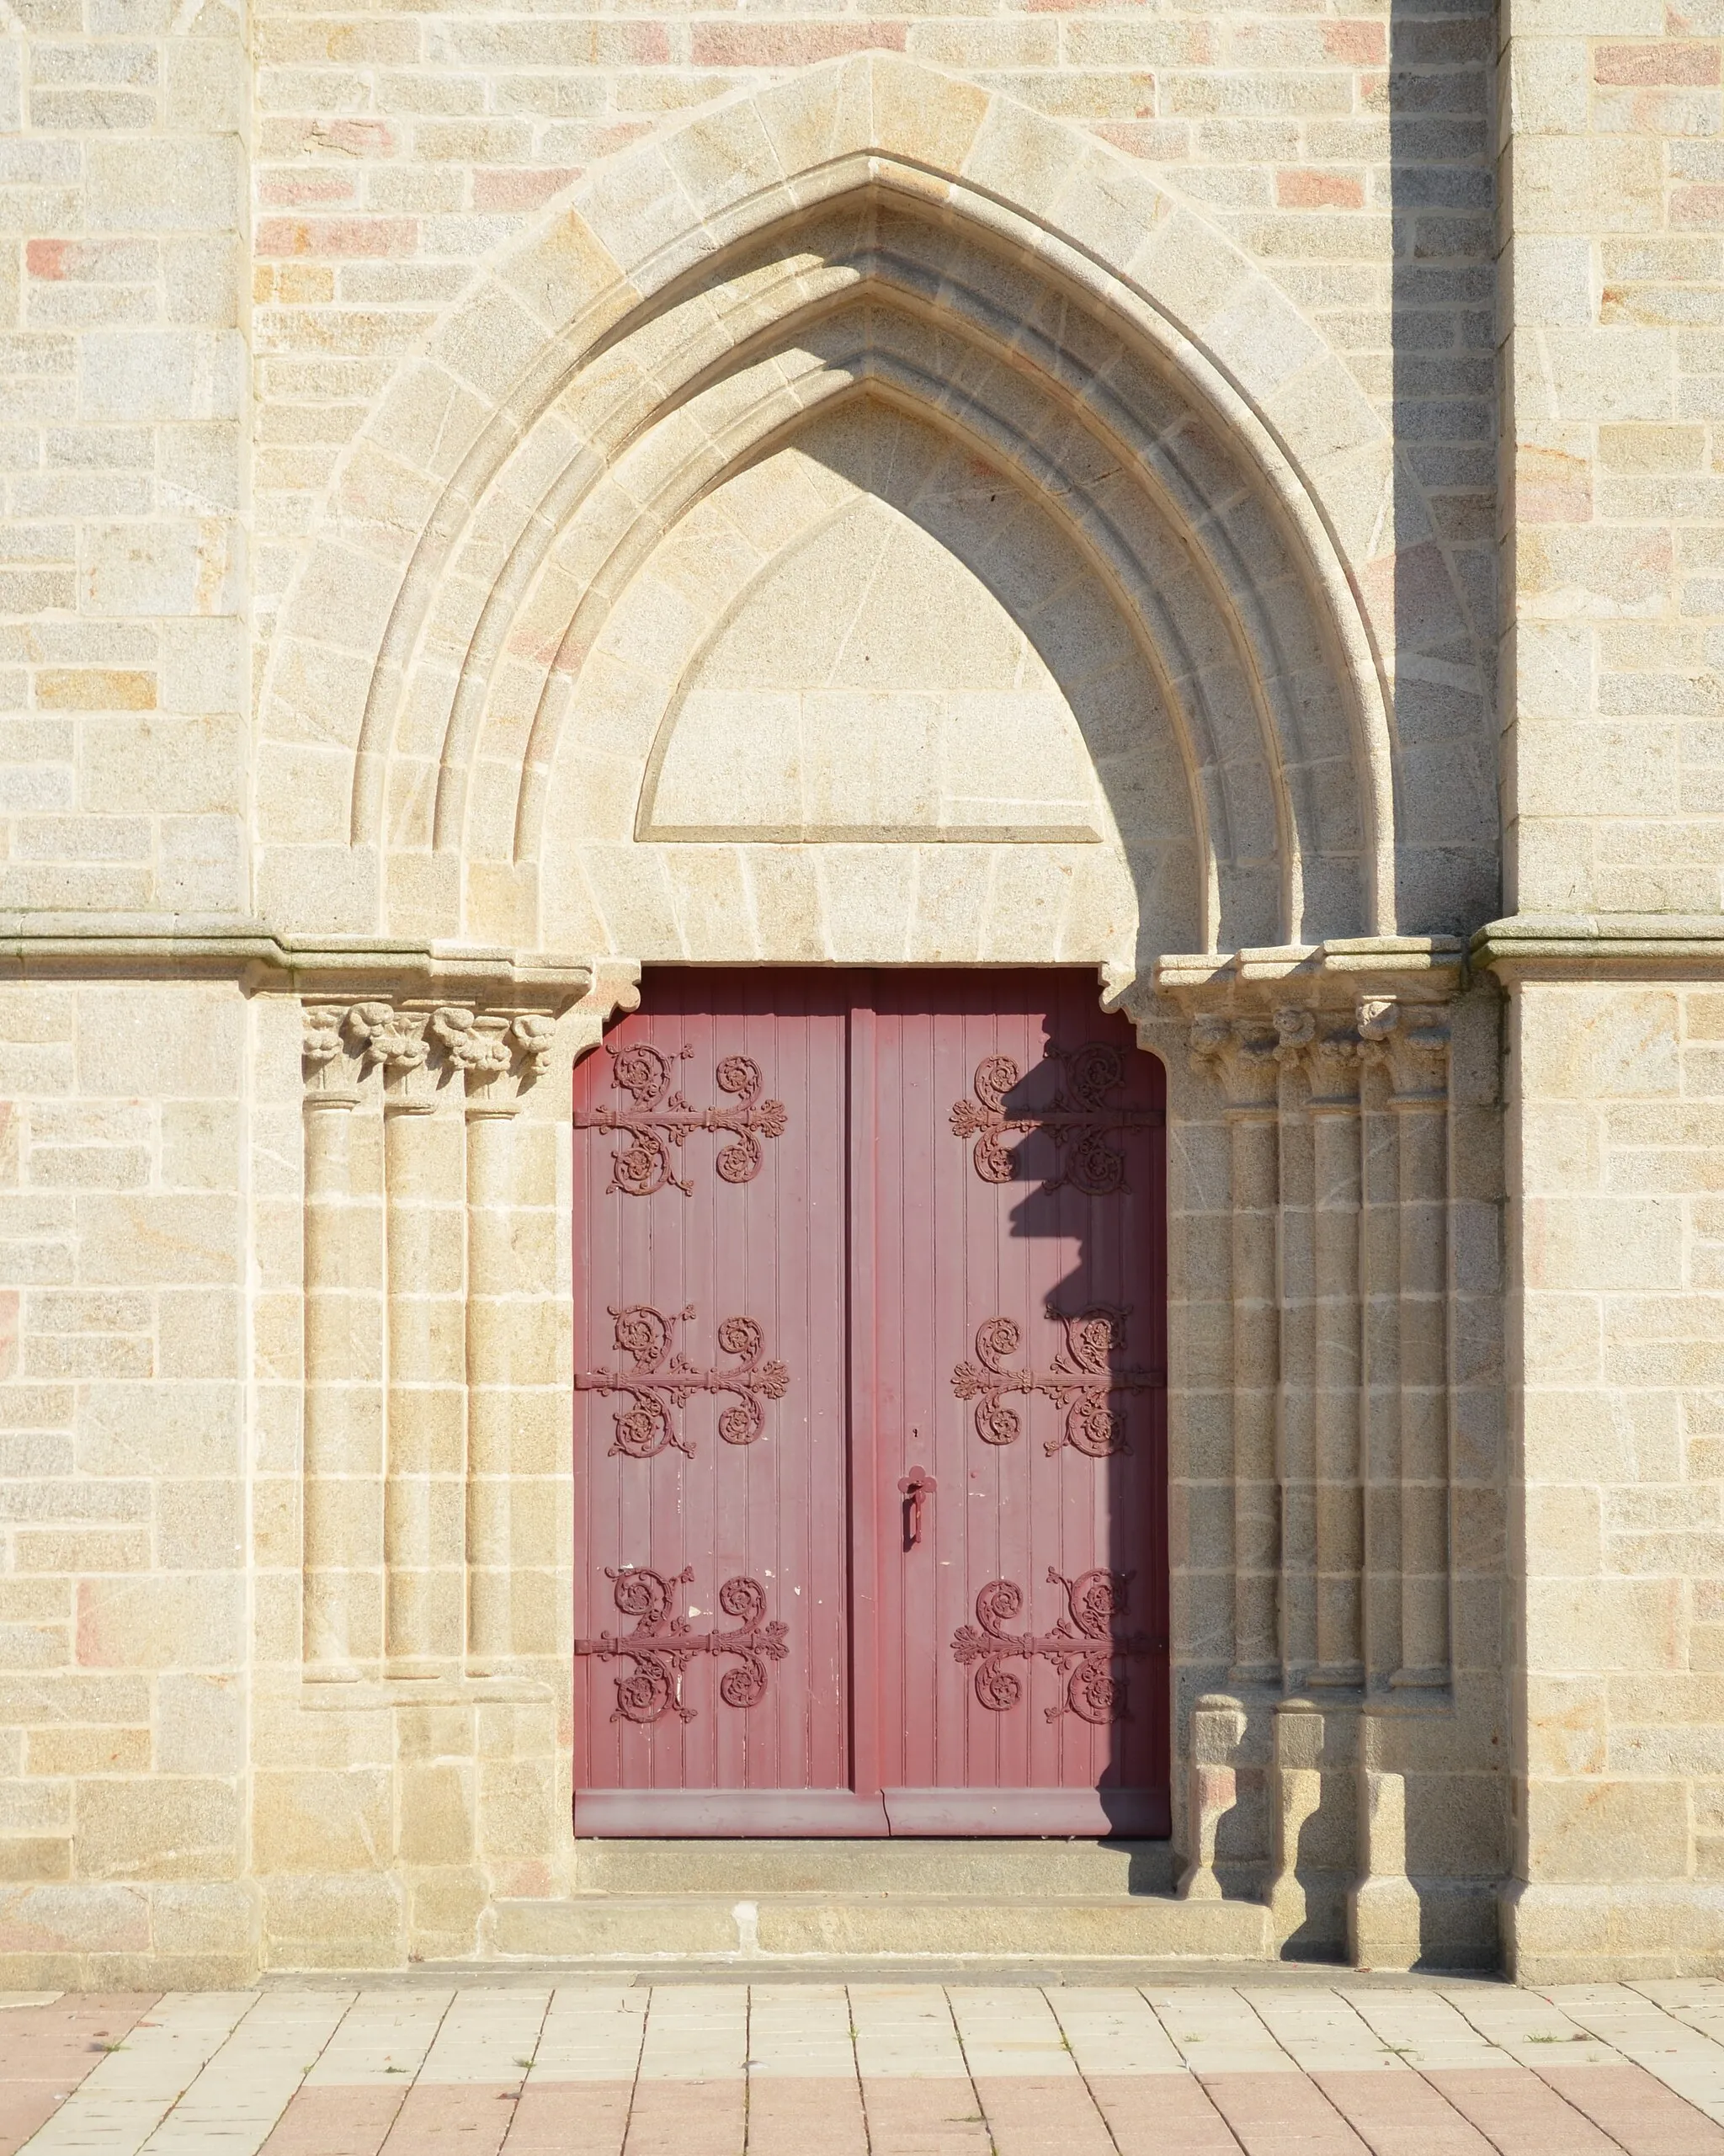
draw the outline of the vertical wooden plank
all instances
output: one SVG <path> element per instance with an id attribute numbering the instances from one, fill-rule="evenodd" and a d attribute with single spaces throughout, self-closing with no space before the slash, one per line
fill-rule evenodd
<path id="1" fill-rule="evenodd" d="M 849 1697 L 854 1786 L 859 1796 L 876 1799 L 888 1769 L 882 1716 L 886 1697 L 883 1664 L 889 1609 L 882 1592 L 887 1577 L 896 1575 L 899 1522 L 891 1504 L 894 1481 L 884 1460 L 879 1360 L 875 1352 L 880 1278 L 877 1247 L 877 1163 L 881 1142 L 876 1014 L 871 976 L 858 976 L 849 1015 L 846 1063 L 849 1153 L 845 1201 L 845 1247 L 848 1264 L 846 1348 L 849 1400 L 848 1483 L 850 1526 Z"/>

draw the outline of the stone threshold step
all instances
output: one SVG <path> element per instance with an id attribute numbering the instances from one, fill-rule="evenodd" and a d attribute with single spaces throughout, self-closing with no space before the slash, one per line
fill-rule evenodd
<path id="1" fill-rule="evenodd" d="M 1157 1895 L 1017 1897 L 1006 1900 L 963 1895 L 782 1893 L 748 1897 L 686 1892 L 666 1895 L 583 1893 L 560 1900 L 505 1900 L 496 1904 L 491 1945 L 500 1956 L 604 1959 L 745 1956 L 804 1957 L 1085 1958 L 1198 1956 L 1221 1961 L 1273 1959 L 1274 1952 L 1267 1908 L 1246 1902 L 1190 1903 Z"/>
<path id="2" fill-rule="evenodd" d="M 719 1956 L 628 1959 L 567 1956 L 430 1960 L 388 1970 L 271 1969 L 256 1980 L 262 1992 L 380 1991 L 438 1995 L 469 1988 L 542 1993 L 571 1984 L 636 1987 L 753 1984 L 826 1986 L 897 1984 L 1048 1988 L 1136 1986 L 1276 1986 L 1308 1994 L 1317 1986 L 1325 1991 L 1501 1990 L 1512 1988 L 1500 1973 L 1434 1967 L 1407 1972 L 1359 1970 L 1327 1958 L 1285 1959 L 1242 1967 L 1239 1958 L 1212 1960 L 1187 1956 L 1106 1956 L 1099 1959 L 971 1956 L 848 1957 L 742 1956 L 734 1952 Z"/>
<path id="3" fill-rule="evenodd" d="M 577 1843 L 575 1880 L 577 1890 L 631 1894 L 821 1892 L 838 1898 L 881 1892 L 966 1895 L 982 1898 L 1170 1894 L 1177 1881 L 1178 1861 L 1170 1842 L 994 1839 L 831 1839 L 762 1838 L 746 1839 L 583 1839 Z"/>

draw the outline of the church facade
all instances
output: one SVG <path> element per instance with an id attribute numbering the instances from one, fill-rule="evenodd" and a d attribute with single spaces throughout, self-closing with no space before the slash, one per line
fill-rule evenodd
<path id="1" fill-rule="evenodd" d="M 0 211 L 8 221 L 0 750 L 0 1983 L 107 1988 L 520 1957 L 952 1953 L 939 1910 L 991 1851 L 1129 1843 L 1150 1892 L 997 1892 L 982 1930 L 992 1952 L 1345 1957 L 1369 1967 L 1499 1967 L 1533 1983 L 1718 1971 L 1724 1940 L 1724 19 L 1702 0 L 1348 0 L 778 8 L 35 0 L 7 38 Z M 774 1902 L 695 1890 L 726 1848 L 792 1889 Z M 923 1898 L 870 1894 L 900 1844 Z"/>

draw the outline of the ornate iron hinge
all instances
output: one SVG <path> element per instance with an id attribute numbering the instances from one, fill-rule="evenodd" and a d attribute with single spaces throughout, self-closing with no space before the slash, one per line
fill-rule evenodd
<path id="1" fill-rule="evenodd" d="M 976 1067 L 972 1083 L 975 1101 L 960 1099 L 951 1107 L 951 1129 L 960 1137 L 975 1137 L 971 1159 L 982 1180 L 1002 1184 L 1015 1179 L 1019 1155 L 1002 1142 L 1003 1133 L 1046 1131 L 1056 1150 L 1057 1172 L 1040 1185 L 1045 1195 L 1069 1185 L 1090 1196 L 1129 1192 L 1124 1154 L 1104 1141 L 1109 1132 L 1161 1127 L 1165 1121 L 1163 1110 L 1111 1104 L 1105 1096 L 1125 1082 L 1125 1063 L 1120 1051 L 1107 1042 L 1090 1041 L 1071 1051 L 1049 1043 L 1043 1057 L 1062 1066 L 1065 1081 L 1043 1108 L 1010 1109 L 1004 1098 L 1021 1080 L 1017 1062 L 1003 1054 L 986 1058 Z"/>
<path id="2" fill-rule="evenodd" d="M 692 1568 L 668 1578 L 647 1568 L 604 1568 L 620 1613 L 637 1620 L 630 1632 L 575 1640 L 574 1653 L 605 1661 L 624 1658 L 634 1664 L 632 1674 L 615 1678 L 617 1703 L 609 1720 L 650 1726 L 669 1711 L 685 1723 L 698 1716 L 681 1698 L 682 1681 L 690 1658 L 701 1654 L 737 1657 L 740 1666 L 723 1672 L 718 1685 L 719 1697 L 729 1706 L 744 1710 L 758 1704 L 769 1690 L 769 1664 L 786 1657 L 788 1626 L 781 1620 L 763 1624 L 767 1597 L 758 1582 L 742 1575 L 726 1580 L 718 1592 L 719 1610 L 740 1621 L 734 1631 L 693 1632 L 685 1619 L 667 1617 L 672 1589 L 694 1581 Z"/>
<path id="3" fill-rule="evenodd" d="M 697 1368 L 679 1354 L 669 1354 L 674 1327 L 695 1317 L 693 1305 L 669 1316 L 648 1305 L 609 1307 L 616 1348 L 633 1360 L 632 1370 L 577 1371 L 573 1380 L 576 1389 L 623 1397 L 632 1403 L 615 1414 L 615 1435 L 608 1454 L 646 1460 L 670 1447 L 694 1457 L 694 1447 L 673 1424 L 669 1408 L 681 1411 L 696 1392 L 735 1395 L 736 1403 L 720 1411 L 717 1427 L 721 1440 L 732 1445 L 753 1445 L 764 1432 L 765 1402 L 784 1397 L 790 1376 L 784 1361 L 762 1358 L 764 1335 L 760 1325 L 745 1316 L 731 1316 L 719 1324 L 716 1337 L 721 1351 L 739 1359 L 737 1368 Z"/>
<path id="4" fill-rule="evenodd" d="M 1063 1700 L 1043 1711 L 1051 1723 L 1069 1713 L 1095 1726 L 1130 1719 L 1123 1681 L 1115 1682 L 1110 1666 L 1116 1660 L 1147 1658 L 1165 1653 L 1166 1642 L 1146 1634 L 1115 1635 L 1112 1620 L 1126 1613 L 1131 1573 L 1096 1568 L 1070 1580 L 1050 1567 L 1046 1581 L 1065 1589 L 1069 1616 L 1060 1619 L 1048 1634 L 1013 1633 L 1004 1629 L 1023 1610 L 1024 1592 L 1014 1582 L 998 1578 L 982 1588 L 975 1604 L 977 1626 L 961 1626 L 952 1640 L 952 1651 L 961 1666 L 976 1665 L 972 1685 L 977 1701 L 989 1711 L 1004 1713 L 1023 1700 L 1023 1680 L 1003 1665 L 1012 1658 L 1047 1659 L 1067 1682 Z"/>
<path id="5" fill-rule="evenodd" d="M 695 1109 L 678 1090 L 669 1090 L 676 1062 L 691 1057 L 695 1051 L 686 1045 L 674 1059 L 649 1043 L 634 1042 L 618 1048 L 605 1045 L 612 1061 L 612 1083 L 632 1098 L 631 1108 L 597 1107 L 574 1114 L 574 1127 L 615 1132 L 630 1142 L 614 1157 L 607 1190 L 646 1197 L 668 1186 L 690 1195 L 693 1185 L 673 1173 L 669 1147 L 682 1147 L 690 1131 L 729 1131 L 734 1138 L 716 1157 L 719 1178 L 732 1184 L 752 1181 L 764 1163 L 761 1139 L 777 1139 L 787 1129 L 788 1113 L 782 1101 L 759 1099 L 764 1079 L 758 1065 L 743 1055 L 726 1056 L 716 1063 L 716 1079 L 721 1090 L 735 1097 L 735 1105 Z"/>
<path id="6" fill-rule="evenodd" d="M 960 1400 L 975 1400 L 974 1423 L 978 1437 L 992 1445 L 1010 1445 L 1021 1435 L 1020 1418 L 1003 1402 L 1008 1393 L 1041 1394 L 1066 1407 L 1062 1434 L 1044 1442 L 1051 1457 L 1067 1445 L 1092 1458 L 1129 1452 L 1121 1416 L 1109 1405 L 1112 1393 L 1159 1391 L 1166 1381 L 1162 1372 L 1112 1367 L 1109 1357 L 1125 1348 L 1127 1309 L 1099 1305 L 1074 1316 L 1048 1312 L 1064 1328 L 1066 1354 L 1055 1354 L 1047 1370 L 1005 1370 L 1001 1359 L 1016 1351 L 1022 1336 L 1015 1321 L 1000 1315 L 984 1321 L 974 1337 L 978 1365 L 965 1360 L 952 1371 L 952 1388 Z"/>

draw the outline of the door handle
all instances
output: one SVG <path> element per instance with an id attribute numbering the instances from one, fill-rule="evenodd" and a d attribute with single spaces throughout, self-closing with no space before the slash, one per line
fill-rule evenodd
<path id="1" fill-rule="evenodd" d="M 920 1466 L 913 1466 L 897 1486 L 904 1499 L 904 1548 L 907 1552 L 918 1546 L 921 1540 L 923 1510 L 927 1499 L 937 1490 L 936 1479 Z"/>

